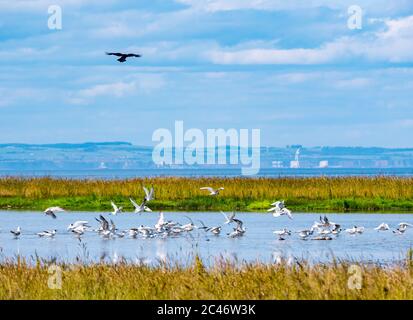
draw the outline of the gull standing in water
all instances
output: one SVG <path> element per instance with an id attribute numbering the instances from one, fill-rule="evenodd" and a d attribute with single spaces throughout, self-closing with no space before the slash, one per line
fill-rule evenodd
<path id="1" fill-rule="evenodd" d="M 211 227 L 207 227 L 203 222 L 204 221 L 198 220 L 201 224 L 203 226 L 197 228 L 205 231 L 206 232 L 210 232 L 215 235 L 219 235 L 221 231 L 222 227 L 220 226 Z"/>
<path id="2" fill-rule="evenodd" d="M 332 231 L 330 232 L 333 234 L 338 235 L 342 230 L 340 224 L 334 224 L 334 227 Z"/>
<path id="3" fill-rule="evenodd" d="M 136 238 L 139 233 L 139 232 L 138 228 L 132 228 L 128 230 L 127 229 L 127 233 L 128 233 L 130 237 L 135 238 Z"/>
<path id="4" fill-rule="evenodd" d="M 374 228 L 375 230 L 380 231 L 385 231 L 389 230 L 389 228 L 388 224 L 384 223 L 381 223 L 378 227 Z"/>
<path id="5" fill-rule="evenodd" d="M 217 226 L 215 227 L 211 227 L 206 230 L 206 231 L 210 232 L 215 235 L 219 235 L 221 231 L 222 227 L 221 226 Z"/>
<path id="6" fill-rule="evenodd" d="M 398 227 L 396 230 L 393 230 L 393 233 L 400 235 L 404 234 L 407 229 L 405 228 Z"/>
<path id="7" fill-rule="evenodd" d="M 41 237 L 54 237 L 57 232 L 57 230 L 55 230 L 49 231 L 48 230 L 41 232 L 37 233 L 38 236 Z"/>
<path id="8" fill-rule="evenodd" d="M 354 235 L 355 234 L 360 234 L 364 232 L 364 227 L 361 227 L 353 226 L 353 228 L 347 229 L 345 231 L 350 234 Z"/>
<path id="9" fill-rule="evenodd" d="M 402 222 L 401 224 L 400 222 L 397 229 L 392 232 L 398 234 L 400 235 L 405 233 L 408 227 L 412 227 L 413 225 L 412 225 L 408 223 Z"/>
<path id="10" fill-rule="evenodd" d="M 277 234 L 279 238 L 279 240 L 285 240 L 285 237 L 291 235 L 291 230 L 290 232 L 287 228 L 283 228 L 285 229 L 273 231 L 273 232 L 276 236 Z"/>
<path id="11" fill-rule="evenodd" d="M 56 213 L 61 212 L 65 212 L 65 210 L 59 207 L 51 207 L 47 208 L 44 212 L 45 214 L 50 216 L 54 219 L 56 219 Z"/>
<path id="12" fill-rule="evenodd" d="M 146 227 L 142 225 L 138 227 L 138 232 L 144 236 L 145 237 L 150 237 L 154 236 L 154 233 L 156 230 L 150 227 Z"/>
<path id="13" fill-rule="evenodd" d="M 211 187 L 201 187 L 200 190 L 207 190 L 211 193 L 208 195 L 215 196 L 219 195 L 220 191 L 225 189 L 222 187 L 221 187 L 217 189 L 215 189 Z"/>
<path id="14" fill-rule="evenodd" d="M 135 209 L 134 213 L 151 212 L 153 211 L 148 207 L 146 205 L 146 201 L 144 200 L 141 205 L 139 205 L 131 198 L 129 199 L 132 204 L 135 208 Z"/>
<path id="15" fill-rule="evenodd" d="M 298 233 L 299 235 L 302 240 L 306 240 L 309 236 L 313 234 L 314 230 L 311 228 L 311 229 L 307 230 L 309 229 L 298 231 Z"/>
<path id="16" fill-rule="evenodd" d="M 17 230 L 13 230 L 9 231 L 16 237 L 14 238 L 18 238 L 21 234 L 21 229 L 19 225 L 16 229 Z"/>
<path id="17" fill-rule="evenodd" d="M 407 229 L 407 227 L 413 227 L 413 225 L 409 223 L 403 222 L 401 224 L 400 222 L 398 226 L 402 228 Z"/>
<path id="18" fill-rule="evenodd" d="M 117 215 L 118 213 L 122 213 L 123 207 L 117 207 L 117 205 L 112 201 L 111 200 L 111 204 L 113 208 L 112 216 L 113 215 Z"/>

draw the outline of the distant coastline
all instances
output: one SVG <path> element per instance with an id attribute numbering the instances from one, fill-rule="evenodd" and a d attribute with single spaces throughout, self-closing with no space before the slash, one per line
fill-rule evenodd
<path id="1" fill-rule="evenodd" d="M 145 170 L 151 170 L 151 175 L 191 175 L 184 172 L 201 171 L 206 175 L 215 175 L 220 176 L 241 174 L 240 165 L 229 164 L 229 161 L 221 165 L 172 165 L 156 166 L 152 158 L 153 146 L 138 146 L 128 142 L 88 142 L 86 143 L 26 144 L 0 144 L 0 175 L 38 175 L 42 172 L 47 172 L 51 175 L 56 175 L 62 172 L 87 171 L 96 175 L 98 170 L 110 172 L 119 171 L 119 178 L 123 178 L 125 172 L 132 171 L 141 172 Z M 269 147 L 261 146 L 260 151 L 260 175 L 298 175 L 302 174 L 315 175 L 363 175 L 395 173 L 405 171 L 413 175 L 413 148 L 346 147 L 319 146 L 311 147 L 297 145 L 281 147 Z M 225 154 L 227 160 L 229 160 L 231 146 L 216 147 L 216 153 Z M 295 154 L 300 150 L 299 157 Z"/>

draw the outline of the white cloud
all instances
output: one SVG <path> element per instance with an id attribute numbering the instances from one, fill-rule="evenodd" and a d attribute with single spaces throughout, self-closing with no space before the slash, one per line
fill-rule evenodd
<path id="1" fill-rule="evenodd" d="M 5 0 L 0 0 L 0 10 L 4 12 L 5 11 L 16 11 L 20 12 L 29 11 L 45 11 L 47 14 L 47 8 L 51 5 L 57 5 L 68 8 L 69 7 L 80 7 L 88 5 L 111 5 L 115 4 L 118 0 L 11 0 L 13 1 Z"/>
<path id="2" fill-rule="evenodd" d="M 304 64 L 319 64 L 331 61 L 333 56 L 326 48 L 316 49 L 265 49 L 257 48 L 255 49 L 251 49 L 235 51 L 214 50 L 209 52 L 207 55 L 212 62 L 216 64 Z"/>
<path id="3" fill-rule="evenodd" d="M 263 10 L 293 10 L 324 7 L 332 9 L 345 11 L 350 6 L 355 4 L 353 0 L 310 0 L 312 1 L 304 0 L 176 0 L 177 2 L 189 5 L 194 9 L 212 12 L 219 11 L 242 10 L 246 9 Z M 403 9 L 411 5 L 410 0 L 401 0 L 389 2 L 388 0 L 359 0 L 355 3 L 360 6 L 368 12 L 380 12 L 387 13 L 391 11 L 396 11 L 399 9 Z"/>
<path id="4" fill-rule="evenodd" d="M 408 17 L 397 19 L 385 19 L 383 20 L 387 27 L 387 30 L 378 34 L 383 39 L 405 38 L 409 38 L 413 37 L 412 33 L 413 29 L 413 16 L 408 16 Z"/>
<path id="5" fill-rule="evenodd" d="M 120 82 L 115 82 L 117 83 L 103 84 L 96 85 L 90 88 L 84 89 L 79 92 L 79 95 L 86 98 L 102 96 L 110 96 L 121 97 L 127 94 L 133 93 L 137 91 L 137 86 L 135 82 L 128 83 Z"/>
<path id="6" fill-rule="evenodd" d="M 121 23 L 115 23 L 110 25 L 101 27 L 101 28 L 94 29 L 90 31 L 90 35 L 93 37 L 102 38 L 109 38 L 130 37 L 137 36 L 137 33 L 131 28 Z"/>
<path id="7" fill-rule="evenodd" d="M 385 23 L 387 28 L 385 31 L 376 33 L 376 39 L 370 47 L 368 43 L 364 44 L 364 50 L 369 57 L 373 60 L 396 62 L 409 62 L 413 61 L 413 15 L 398 19 L 385 19 Z"/>
<path id="8" fill-rule="evenodd" d="M 24 102 L 28 102 L 32 103 L 36 101 L 42 101 L 46 99 L 47 93 L 42 89 L 37 89 L 24 87 L 20 88 L 12 88 L 0 87 L 0 107 L 6 107 L 14 105 L 20 103 Z"/>
<path id="9" fill-rule="evenodd" d="M 321 64 L 339 62 L 350 59 L 365 59 L 369 61 L 390 62 L 396 63 L 413 61 L 413 15 L 398 19 L 387 19 L 384 21 L 386 25 L 386 30 L 372 34 L 363 34 L 359 36 L 343 37 L 331 42 L 325 44 L 317 48 L 303 48 L 283 49 L 275 48 L 271 49 L 267 48 L 249 48 L 243 49 L 235 48 L 224 48 L 213 49 L 206 53 L 207 59 L 216 64 L 296 64 L 300 65 Z"/>
<path id="10" fill-rule="evenodd" d="M 272 9 L 279 8 L 283 6 L 279 1 L 259 0 L 251 0 L 247 1 L 243 0 L 178 0 L 178 2 L 189 5 L 196 9 L 215 12 L 216 11 L 224 11 L 244 9 Z"/>
<path id="11" fill-rule="evenodd" d="M 413 119 L 404 119 L 399 121 L 398 122 L 397 120 L 396 125 L 400 126 L 404 128 L 413 128 Z"/>
<path id="12" fill-rule="evenodd" d="M 277 84 L 282 84 L 291 85 L 305 83 L 310 81 L 313 83 L 318 82 L 324 79 L 325 78 L 330 76 L 330 73 L 310 72 L 289 72 L 287 73 L 280 74 L 275 77 L 275 79 Z"/>
<path id="13" fill-rule="evenodd" d="M 226 72 L 217 72 L 211 71 L 213 72 L 205 72 L 204 74 L 205 78 L 210 79 L 223 79 L 227 77 L 228 73 Z"/>
<path id="14" fill-rule="evenodd" d="M 21 47 L 13 49 L 1 50 L 0 51 L 0 59 L 14 59 L 17 57 L 20 59 L 37 59 L 41 57 L 44 57 L 56 54 L 59 48 L 57 46 L 53 46 L 43 49 L 39 49 L 31 47 Z"/>
<path id="15" fill-rule="evenodd" d="M 124 80 L 110 83 L 96 84 L 84 89 L 79 90 L 70 94 L 68 100 L 70 103 L 79 104 L 84 104 L 97 98 L 102 97 L 111 97 L 120 98 L 141 93 L 147 94 L 164 86 L 165 82 L 161 75 L 152 74 L 145 74 L 147 75 L 134 77 L 134 79 L 130 81 Z"/>
<path id="16" fill-rule="evenodd" d="M 348 89 L 353 89 L 366 87 L 370 85 L 371 85 L 372 81 L 371 79 L 365 78 L 353 78 L 351 79 L 345 79 L 336 81 L 335 85 L 337 88 Z"/>
<path id="17" fill-rule="evenodd" d="M 136 82 L 127 83 L 123 82 L 113 82 L 115 83 L 98 84 L 85 89 L 82 89 L 76 92 L 69 94 L 68 102 L 74 104 L 85 104 L 99 97 L 116 97 L 118 98 L 135 93 L 138 89 Z"/>

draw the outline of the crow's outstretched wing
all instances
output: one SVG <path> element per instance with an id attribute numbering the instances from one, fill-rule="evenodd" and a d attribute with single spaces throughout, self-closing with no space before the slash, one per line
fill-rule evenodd
<path id="1" fill-rule="evenodd" d="M 125 55 L 121 53 L 106 52 L 106 55 L 112 55 L 121 57 Z"/>
<path id="2" fill-rule="evenodd" d="M 127 54 L 124 56 L 129 57 L 141 57 L 141 55 L 137 54 Z"/>

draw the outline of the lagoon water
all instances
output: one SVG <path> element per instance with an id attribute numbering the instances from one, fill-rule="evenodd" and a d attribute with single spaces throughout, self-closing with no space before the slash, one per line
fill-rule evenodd
<path id="1" fill-rule="evenodd" d="M 9 176 L 18 177 L 46 177 L 77 179 L 120 179 L 142 177 L 160 177 L 164 176 L 197 177 L 239 177 L 241 173 L 241 169 L 233 168 L 194 168 L 189 167 L 185 168 L 153 168 L 131 169 L 106 169 L 84 170 L 0 170 L 0 177 L 5 177 Z M 409 177 L 413 177 L 413 168 L 299 168 L 295 169 L 287 168 L 262 168 L 258 174 L 244 177 L 305 177 L 328 176 L 332 177 L 345 176 L 386 176 Z"/>
<path id="2" fill-rule="evenodd" d="M 391 231 L 379 232 L 372 229 L 385 221 L 393 229 L 401 222 L 413 223 L 413 214 L 327 214 L 330 220 L 340 224 L 347 229 L 354 225 L 366 227 L 366 231 L 360 235 L 350 235 L 343 232 L 336 238 L 330 241 L 300 240 L 297 234 L 293 234 L 284 241 L 278 240 L 272 232 L 286 227 L 292 231 L 297 231 L 311 226 L 314 221 L 318 220 L 319 214 L 295 213 L 293 221 L 285 217 L 274 218 L 271 214 L 251 213 L 237 213 L 237 217 L 243 221 L 247 231 L 243 237 L 232 239 L 226 235 L 233 228 L 225 224 L 220 236 L 206 235 L 203 230 L 195 230 L 185 236 L 147 239 L 127 237 L 112 239 L 103 239 L 94 232 L 89 232 L 82 236 L 81 241 L 73 234 L 66 231 L 68 225 L 77 220 L 87 220 L 93 228 L 98 228 L 98 223 L 93 219 L 101 213 L 93 212 L 78 212 L 62 213 L 54 220 L 40 212 L 0 211 L 0 260 L 14 259 L 18 255 L 30 260 L 36 257 L 68 262 L 74 262 L 79 259 L 86 263 L 102 261 L 109 262 L 116 262 L 123 258 L 132 263 L 158 264 L 162 260 L 185 265 L 192 262 L 197 253 L 207 264 L 212 264 L 222 258 L 234 261 L 261 262 L 270 263 L 278 260 L 282 257 L 288 259 L 292 257 L 307 259 L 314 262 L 324 262 L 331 261 L 332 257 L 370 262 L 389 263 L 405 258 L 408 250 L 413 247 L 413 228 L 406 231 L 404 235 L 396 235 Z M 104 216 L 113 219 L 119 230 L 125 230 L 142 224 L 152 226 L 157 222 L 158 213 L 133 214 L 128 212 L 114 217 L 104 212 Z M 208 226 L 223 225 L 224 219 L 220 213 L 212 212 L 179 213 L 175 212 L 165 212 L 165 219 L 188 223 L 187 215 L 198 225 L 198 218 Z M 36 235 L 38 231 L 57 229 L 56 238 L 41 238 Z M 22 227 L 22 234 L 19 239 L 14 239 L 10 231 L 18 226 Z"/>

